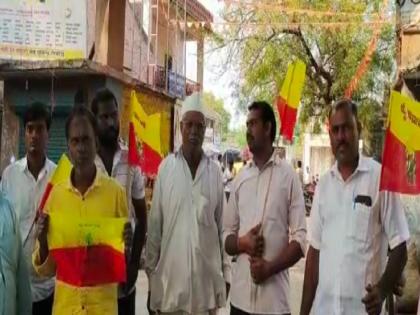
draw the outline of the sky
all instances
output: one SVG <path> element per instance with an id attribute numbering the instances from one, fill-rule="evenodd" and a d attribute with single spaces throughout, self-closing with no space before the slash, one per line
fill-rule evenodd
<path id="1" fill-rule="evenodd" d="M 223 52 L 215 53 L 208 53 L 209 46 L 205 43 L 204 70 L 204 91 L 210 91 L 218 98 L 223 99 L 225 107 L 231 114 L 232 118 L 230 128 L 238 128 L 244 121 L 243 115 L 237 115 L 235 108 L 235 102 L 231 95 L 233 91 L 229 83 L 235 78 L 234 74 L 228 70 L 220 77 L 221 68 L 220 67 L 220 61 L 223 56 Z M 187 70 L 186 68 L 187 77 L 193 80 L 196 80 L 196 64 L 193 62 L 188 62 L 188 60 L 195 60 L 196 56 L 196 46 L 193 42 L 187 45 Z M 217 0 L 199 0 L 213 15 L 215 23 L 221 20 L 220 13 L 223 9 L 224 4 L 223 1 Z"/>

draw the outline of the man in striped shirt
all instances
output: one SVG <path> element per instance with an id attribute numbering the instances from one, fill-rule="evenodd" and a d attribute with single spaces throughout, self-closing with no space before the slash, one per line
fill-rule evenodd
<path id="1" fill-rule="evenodd" d="M 91 108 L 97 120 L 98 126 L 98 131 L 99 147 L 95 162 L 98 169 L 117 180 L 125 189 L 129 206 L 129 218 L 135 231 L 133 245 L 131 249 L 131 259 L 127 267 L 127 281 L 124 286 L 120 286 L 118 306 L 120 315 L 135 315 L 135 285 L 140 265 L 140 258 L 145 238 L 146 228 L 146 206 L 145 201 L 144 178 L 139 167 L 131 166 L 128 163 L 128 150 L 119 143 L 119 114 L 117 101 L 113 93 L 108 89 L 104 88 L 97 92 L 91 104 Z"/>

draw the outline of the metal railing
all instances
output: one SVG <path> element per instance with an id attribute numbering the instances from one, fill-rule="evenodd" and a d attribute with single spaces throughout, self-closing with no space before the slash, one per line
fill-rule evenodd
<path id="1" fill-rule="evenodd" d="M 164 91 L 170 95 L 178 98 L 183 99 L 194 92 L 201 91 L 201 86 L 200 84 L 185 77 L 175 72 L 171 71 L 166 71 L 165 67 L 156 65 L 149 65 L 149 69 L 148 84 L 153 86 L 156 90 Z"/>

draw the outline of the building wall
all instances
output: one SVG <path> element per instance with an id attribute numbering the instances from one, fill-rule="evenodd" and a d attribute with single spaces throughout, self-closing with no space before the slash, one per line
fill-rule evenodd
<path id="1" fill-rule="evenodd" d="M 329 138 L 328 134 L 322 133 L 323 134 L 314 135 L 307 132 L 304 137 L 303 163 L 304 175 L 304 182 L 307 182 L 313 178 L 311 177 L 317 175 L 321 176 L 331 167 L 334 162 L 334 158 L 330 147 Z M 306 171 L 309 167 L 309 173 Z"/>
<path id="2" fill-rule="evenodd" d="M 148 63 L 152 64 L 156 61 L 158 65 L 165 66 L 165 54 L 169 53 L 173 59 L 173 70 L 176 70 L 178 74 L 183 74 L 185 66 L 184 61 L 184 33 L 180 28 L 170 24 L 168 30 L 168 24 L 165 18 L 166 12 L 161 12 L 165 9 L 161 5 L 159 9 L 158 30 L 158 36 L 157 47 L 155 47 L 155 41 L 152 37 L 150 56 L 148 61 L 148 38 L 142 29 L 142 2 L 128 3 L 126 7 L 125 30 L 124 61 L 124 71 L 140 81 L 147 82 L 147 69 Z M 175 18 L 176 12 L 172 6 L 170 13 L 171 19 Z M 169 35 L 169 44 L 167 39 Z"/>
<path id="3" fill-rule="evenodd" d="M 96 9 L 96 0 L 87 0 L 87 28 L 87 53 L 89 57 L 90 52 L 95 41 L 95 29 Z"/>
<path id="4" fill-rule="evenodd" d="M 12 109 L 10 101 L 5 97 L 4 102 L 2 116 L 1 144 L 0 161 L 0 170 L 2 173 L 6 166 L 18 156 L 19 125 L 19 118 Z"/>
<path id="5" fill-rule="evenodd" d="M 157 51 L 158 55 L 157 61 L 159 65 L 164 66 L 165 64 L 165 54 L 168 52 L 172 57 L 172 70 L 179 74 L 184 75 L 185 64 L 184 59 L 185 44 L 184 35 L 184 31 L 178 26 L 173 25 L 169 23 L 169 31 L 167 21 L 163 18 L 165 13 L 160 12 L 159 28 L 158 33 L 158 47 Z M 175 19 L 176 12 L 172 7 L 170 15 L 171 19 Z M 183 17 L 179 17 L 180 20 L 183 20 Z M 169 41 L 167 40 L 169 35 Z"/>
<path id="6" fill-rule="evenodd" d="M 127 3 L 126 7 L 125 28 L 124 60 L 124 71 L 133 77 L 143 82 L 147 82 L 147 61 L 148 39 L 141 26 L 142 24 L 142 2 L 136 2 L 134 3 Z M 154 54 L 151 50 L 151 58 L 153 58 Z"/>

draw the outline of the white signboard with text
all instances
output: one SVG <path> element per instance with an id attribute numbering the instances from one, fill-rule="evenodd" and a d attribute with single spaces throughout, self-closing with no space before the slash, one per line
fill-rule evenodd
<path id="1" fill-rule="evenodd" d="M 0 59 L 25 60 L 57 60 L 82 59 L 86 57 L 86 50 L 87 42 L 86 38 L 87 30 L 87 22 L 86 17 L 87 13 L 86 0 L 0 0 Z"/>

